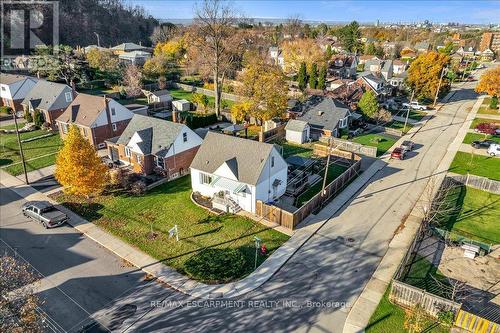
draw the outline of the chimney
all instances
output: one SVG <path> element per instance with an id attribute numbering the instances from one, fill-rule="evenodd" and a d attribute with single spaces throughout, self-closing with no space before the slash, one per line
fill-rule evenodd
<path id="1" fill-rule="evenodd" d="M 74 98 L 75 98 L 77 94 L 76 90 L 76 86 L 74 82 L 75 81 L 71 81 L 72 95 L 74 100 Z"/>
<path id="2" fill-rule="evenodd" d="M 177 121 L 177 112 L 174 108 L 172 111 L 172 122 L 176 123 Z"/>
<path id="3" fill-rule="evenodd" d="M 110 135 L 114 136 L 113 133 L 112 124 L 111 115 L 109 107 L 109 101 L 105 93 L 103 96 L 104 99 L 105 109 L 109 130 Z"/>

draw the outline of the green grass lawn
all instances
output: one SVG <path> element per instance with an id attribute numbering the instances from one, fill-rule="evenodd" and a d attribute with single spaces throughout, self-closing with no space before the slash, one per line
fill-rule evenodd
<path id="1" fill-rule="evenodd" d="M 389 297 L 390 286 L 389 286 L 370 319 L 365 331 L 367 333 L 407 333 L 407 331 L 404 327 L 405 315 L 404 309 L 390 302 Z M 431 333 L 445 333 L 450 330 L 438 324 L 434 321 L 430 317 L 422 332 Z"/>
<path id="2" fill-rule="evenodd" d="M 500 143 L 500 137 L 498 136 L 486 135 L 478 133 L 467 133 L 463 141 L 463 143 L 467 144 L 471 144 L 473 141 L 492 140 L 496 142 Z"/>
<path id="3" fill-rule="evenodd" d="M 384 127 L 387 127 L 403 131 L 403 134 L 407 133 L 407 132 L 414 126 L 409 123 L 406 124 L 406 128 L 404 122 L 396 121 L 394 120 L 390 122 Z"/>
<path id="4" fill-rule="evenodd" d="M 193 97 L 193 93 L 179 88 L 180 89 L 170 89 L 169 91 L 173 98 L 178 100 L 180 99 L 184 99 L 190 101 L 192 101 Z M 235 102 L 228 100 L 222 100 L 222 105 L 227 107 L 230 108 Z M 215 104 L 215 98 L 211 96 L 208 96 L 209 104 L 209 108 L 214 108 Z"/>
<path id="5" fill-rule="evenodd" d="M 247 218 L 236 215 L 213 215 L 206 210 L 195 205 L 190 199 L 191 189 L 191 183 L 190 176 L 186 176 L 174 181 L 158 186 L 142 196 L 133 196 L 126 194 L 108 194 L 88 201 L 84 199 L 61 195 L 55 198 L 83 217 L 140 249 L 146 253 L 185 274 L 185 264 L 190 258 L 206 248 L 230 249 L 237 249 L 243 254 L 246 264 L 242 277 L 253 271 L 255 251 L 254 236 L 258 236 L 271 253 L 285 242 L 289 237 L 255 222 Z M 176 224 L 178 225 L 180 241 L 176 242 L 174 238 L 169 238 L 168 230 Z M 151 229 L 158 235 L 152 240 L 149 236 Z M 265 257 L 259 255 L 258 265 L 264 261 Z"/>
<path id="6" fill-rule="evenodd" d="M 0 127 L 0 129 L 12 130 L 15 129 L 15 124 L 11 124 L 9 125 L 8 125 Z M 18 120 L 18 128 L 21 129 L 26 123 L 27 122 Z"/>
<path id="7" fill-rule="evenodd" d="M 437 285 L 436 280 L 445 285 L 449 285 L 447 278 L 426 258 L 420 255 L 416 255 L 409 271 L 403 282 L 427 291 L 437 295 L 443 297 L 447 298 L 447 294 L 449 290 L 444 290 Z"/>
<path id="8" fill-rule="evenodd" d="M 452 212 L 442 217 L 437 222 L 441 228 L 451 231 L 469 238 L 490 244 L 500 244 L 500 229 L 498 226 L 498 218 L 500 215 L 500 195 L 495 194 L 465 186 L 456 186 L 448 194 L 447 199 L 450 202 L 449 207 L 456 207 Z"/>
<path id="9" fill-rule="evenodd" d="M 137 97 L 139 98 L 125 99 L 121 99 L 115 100 L 119 103 L 123 105 L 133 104 L 148 105 L 147 98 L 145 97 Z"/>
<path id="10" fill-rule="evenodd" d="M 496 120 L 484 118 L 475 118 L 472 122 L 470 127 L 471 129 L 475 129 L 478 124 L 483 123 L 499 123 L 500 125 L 500 120 Z"/>
<path id="11" fill-rule="evenodd" d="M 321 191 L 323 183 L 321 180 L 312 186 L 300 195 L 297 198 L 297 207 L 301 207 L 305 203 Z M 330 164 L 327 175 L 327 184 L 329 184 L 345 171 L 347 167 L 335 164 Z M 323 178 L 324 169 L 320 174 Z"/>
<path id="12" fill-rule="evenodd" d="M 26 162 L 27 170 L 30 171 L 38 169 L 54 164 L 56 153 L 62 145 L 62 141 L 60 138 L 59 133 L 51 136 L 28 142 L 22 143 L 23 150 Z M 5 170 L 11 174 L 16 175 L 21 174 L 23 171 L 21 161 L 16 134 L 8 134 L 0 133 L 0 167 L 6 167 Z M 31 131 L 33 132 L 20 133 L 21 140 L 27 139 L 47 134 L 49 132 L 42 130 Z"/>
<path id="13" fill-rule="evenodd" d="M 495 115 L 500 115 L 500 109 L 490 109 L 489 106 L 491 99 L 492 98 L 489 97 L 485 98 L 481 106 L 478 111 L 478 114 Z"/>
<path id="14" fill-rule="evenodd" d="M 410 119 L 419 121 L 428 113 L 420 111 L 416 110 L 410 110 L 408 117 Z M 395 114 L 401 117 L 405 118 L 407 114 L 407 111 L 396 111 Z"/>
<path id="15" fill-rule="evenodd" d="M 450 166 L 449 171 L 460 174 L 465 174 L 469 173 L 475 175 L 489 178 L 495 180 L 500 180 L 500 158 L 496 157 L 485 156 L 479 155 L 473 155 L 469 153 L 458 151 L 455 157 Z"/>
<path id="16" fill-rule="evenodd" d="M 377 156 L 381 156 L 388 150 L 396 143 L 395 139 L 391 137 L 379 134 L 364 134 L 353 138 L 352 141 L 363 145 L 375 147 L 377 148 Z"/>
<path id="17" fill-rule="evenodd" d="M 289 143 L 284 142 L 286 143 L 280 143 L 283 149 L 283 156 L 285 159 L 293 155 L 304 157 L 308 158 L 312 156 L 313 152 L 313 149 L 311 145 L 301 145 Z"/>

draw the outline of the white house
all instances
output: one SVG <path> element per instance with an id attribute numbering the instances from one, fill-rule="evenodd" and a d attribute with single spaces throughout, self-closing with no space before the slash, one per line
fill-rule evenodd
<path id="1" fill-rule="evenodd" d="M 204 196 L 211 197 L 214 207 L 225 211 L 236 212 L 241 209 L 255 214 L 256 201 L 271 202 L 282 196 L 286 191 L 288 169 L 287 164 L 274 145 L 232 136 L 212 132 L 208 132 L 191 165 L 191 174 L 192 190 Z"/>
<path id="2" fill-rule="evenodd" d="M 172 101 L 173 99 L 168 90 L 159 90 L 157 91 L 152 91 L 154 92 L 148 91 L 143 91 L 145 95 L 147 98 L 148 104 L 159 103 L 167 103 Z"/>
<path id="3" fill-rule="evenodd" d="M 304 121 L 292 119 L 287 124 L 285 127 L 286 135 L 286 141 L 294 143 L 301 144 L 308 141 L 310 137 L 310 127 L 308 123 Z"/>
<path id="4" fill-rule="evenodd" d="M 284 61 L 284 57 L 281 50 L 277 47 L 270 47 L 269 50 L 269 54 L 274 63 L 282 68 L 283 68 L 285 63 Z"/>
<path id="5" fill-rule="evenodd" d="M 151 54 L 147 52 L 143 51 L 132 51 L 130 52 L 126 52 L 118 55 L 120 61 L 125 64 L 131 64 L 139 66 L 142 66 L 147 60 L 151 58 Z"/>
<path id="6" fill-rule="evenodd" d="M 38 80 L 29 76 L 17 75 L 1 73 L 0 78 L 0 92 L 1 102 L 0 106 L 9 106 L 13 109 L 17 111 L 22 111 L 23 109 L 21 103 L 37 82 Z"/>
<path id="7" fill-rule="evenodd" d="M 172 107 L 174 111 L 182 112 L 186 111 L 190 111 L 191 106 L 191 102 L 188 101 L 184 99 L 180 99 L 182 100 L 176 100 L 172 102 Z"/>

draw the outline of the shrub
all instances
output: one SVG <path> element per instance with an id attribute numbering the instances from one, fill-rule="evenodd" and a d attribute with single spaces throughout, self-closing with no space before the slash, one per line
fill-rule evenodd
<path id="1" fill-rule="evenodd" d="M 118 186 L 122 185 L 123 181 L 123 173 L 122 169 L 117 168 L 115 169 L 111 169 L 109 172 L 109 181 L 110 185 L 114 186 Z"/>
<path id="2" fill-rule="evenodd" d="M 10 113 L 10 109 L 12 109 L 8 106 L 1 106 L 0 109 L 0 113 L 7 114 L 9 114 Z"/>
<path id="3" fill-rule="evenodd" d="M 31 113 L 31 112 L 28 111 L 30 110 L 26 110 L 24 116 L 25 120 L 29 123 L 32 123 L 33 121 L 33 117 Z"/>
<path id="4" fill-rule="evenodd" d="M 498 106 L 498 98 L 497 96 L 493 96 L 490 101 L 489 108 L 492 109 L 496 110 Z"/>
<path id="5" fill-rule="evenodd" d="M 146 191 L 146 183 L 143 181 L 140 180 L 133 183 L 130 190 L 132 194 L 139 196 L 139 195 L 143 195 Z"/>
<path id="6" fill-rule="evenodd" d="M 35 126 L 40 127 L 38 128 L 42 127 L 43 123 L 44 123 L 44 119 L 42 114 L 37 108 L 34 113 L 33 121 L 34 119 Z"/>
<path id="7" fill-rule="evenodd" d="M 185 271 L 192 278 L 203 281 L 216 283 L 227 282 L 241 276 L 245 273 L 245 268 L 246 262 L 242 253 L 236 249 L 206 249 L 187 260 L 185 264 Z"/>

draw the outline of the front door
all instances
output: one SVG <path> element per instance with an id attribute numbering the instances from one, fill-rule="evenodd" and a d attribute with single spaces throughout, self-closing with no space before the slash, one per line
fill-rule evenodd
<path id="1" fill-rule="evenodd" d="M 119 153 L 117 148 L 115 147 L 110 147 L 110 155 L 111 155 L 110 157 L 113 162 L 114 160 L 114 162 L 119 160 Z"/>

